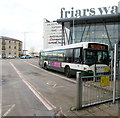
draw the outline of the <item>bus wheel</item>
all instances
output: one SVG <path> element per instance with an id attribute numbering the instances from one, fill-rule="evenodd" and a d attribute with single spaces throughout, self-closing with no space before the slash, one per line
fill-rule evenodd
<path id="1" fill-rule="evenodd" d="M 69 66 L 68 68 L 67 66 L 65 69 L 65 74 L 69 79 L 71 77 L 70 70 Z"/>
<path id="2" fill-rule="evenodd" d="M 47 64 L 45 62 L 44 67 L 44 69 L 47 70 Z"/>

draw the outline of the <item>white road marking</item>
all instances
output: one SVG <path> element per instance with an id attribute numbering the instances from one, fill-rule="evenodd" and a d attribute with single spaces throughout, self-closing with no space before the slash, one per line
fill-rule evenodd
<path id="1" fill-rule="evenodd" d="M 24 61 L 26 63 L 36 68 L 46 72 L 53 75 L 61 78 L 68 81 L 75 83 L 78 83 L 74 80 L 70 79 L 66 77 L 61 76 L 57 74 L 50 72 L 47 71 L 39 67 L 28 62 Z"/>
<path id="2" fill-rule="evenodd" d="M 51 104 L 44 96 L 43 98 L 43 95 L 39 92 L 28 82 L 24 80 L 23 79 L 24 82 L 36 96 L 44 105 L 48 110 L 52 110 L 56 108 L 56 107 Z"/>
<path id="3" fill-rule="evenodd" d="M 3 116 L 7 116 L 15 106 L 15 104 L 13 104 Z"/>
<path id="4" fill-rule="evenodd" d="M 27 86 L 34 94 L 44 105 L 48 110 L 52 110 L 56 108 L 56 107 L 49 102 L 41 93 L 37 91 L 33 85 L 32 85 L 26 80 L 25 79 L 17 68 L 10 62 L 11 65 L 15 70 L 19 76 L 22 80 Z"/>
<path id="5" fill-rule="evenodd" d="M 58 84 L 54 84 L 53 88 L 55 88 L 57 85 Z"/>
<path id="6" fill-rule="evenodd" d="M 57 82 L 52 81 L 45 83 L 53 88 L 60 88 L 65 86 L 61 86 L 56 83 Z"/>
<path id="7" fill-rule="evenodd" d="M 52 87 L 55 88 L 61 88 L 65 86 L 54 86 L 56 87 Z"/>

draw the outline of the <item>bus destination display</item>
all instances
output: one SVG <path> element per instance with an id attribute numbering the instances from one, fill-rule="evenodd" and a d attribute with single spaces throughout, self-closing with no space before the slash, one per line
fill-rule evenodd
<path id="1" fill-rule="evenodd" d="M 95 49 L 99 49 L 103 50 L 108 49 L 108 46 L 107 45 L 97 44 L 91 44 L 93 43 L 89 44 L 89 48 Z"/>

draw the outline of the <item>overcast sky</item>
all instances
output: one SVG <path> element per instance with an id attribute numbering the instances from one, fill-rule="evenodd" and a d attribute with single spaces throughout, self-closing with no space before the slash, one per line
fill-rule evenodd
<path id="1" fill-rule="evenodd" d="M 29 32 L 27 33 L 26 34 L 26 49 L 31 50 L 29 49 L 33 48 L 37 51 L 38 51 L 43 48 L 43 18 L 47 18 L 48 20 L 52 21 L 56 20 L 60 18 L 60 11 L 63 6 L 64 8 L 65 6 L 66 10 L 70 10 L 72 6 L 73 7 L 76 9 L 94 8 L 110 6 L 117 5 L 120 0 L 0 0 L 0 36 L 5 36 L 13 38 L 18 39 L 24 42 L 24 33 L 22 32 Z"/>

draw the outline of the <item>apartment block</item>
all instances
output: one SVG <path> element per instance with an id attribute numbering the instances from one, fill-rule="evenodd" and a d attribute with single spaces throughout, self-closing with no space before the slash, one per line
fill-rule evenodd
<path id="1" fill-rule="evenodd" d="M 15 39 L 7 37 L 1 36 L 0 39 L 0 57 L 3 58 L 10 58 L 14 57 L 15 58 L 19 58 L 21 56 L 22 52 L 22 41 Z"/>

